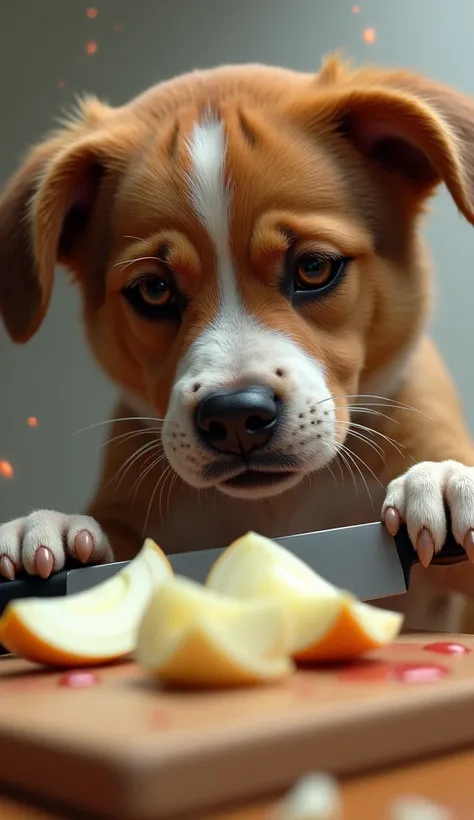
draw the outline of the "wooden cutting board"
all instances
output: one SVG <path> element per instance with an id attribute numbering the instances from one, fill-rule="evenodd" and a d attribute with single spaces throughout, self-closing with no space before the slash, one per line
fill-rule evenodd
<path id="1" fill-rule="evenodd" d="M 227 806 L 235 800 L 249 799 L 289 787 L 302 774 L 320 769 L 338 775 L 354 774 L 381 765 L 458 747 L 474 740 L 474 636 L 444 636 L 468 650 L 463 654 L 445 654 L 430 647 L 439 636 L 405 636 L 390 648 L 372 653 L 367 660 L 348 666 L 298 670 L 286 683 L 226 692 L 170 692 L 148 681 L 133 662 L 97 669 L 97 684 L 86 689 L 62 686 L 63 672 L 51 672 L 9 657 L 0 658 L 0 776 L 3 781 L 71 807 L 122 820 L 156 820 Z"/>

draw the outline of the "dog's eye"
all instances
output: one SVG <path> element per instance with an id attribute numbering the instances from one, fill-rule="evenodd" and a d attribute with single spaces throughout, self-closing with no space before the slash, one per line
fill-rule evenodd
<path id="1" fill-rule="evenodd" d="M 174 299 L 170 286 L 165 279 L 158 276 L 150 276 L 140 280 L 136 284 L 140 297 L 148 306 L 160 308 L 169 305 Z"/>
<path id="2" fill-rule="evenodd" d="M 173 288 L 169 281 L 163 276 L 158 274 L 154 275 L 146 275 L 132 282 L 124 289 L 123 294 L 129 303 L 134 309 L 138 313 L 148 318 L 153 318 L 168 317 L 177 310 L 175 293 Z"/>
<path id="3" fill-rule="evenodd" d="M 295 264 L 294 279 L 294 288 L 296 292 L 301 291 L 314 291 L 325 288 L 335 280 L 343 270 L 347 262 L 346 258 L 320 254 L 304 254 L 297 259 Z"/>

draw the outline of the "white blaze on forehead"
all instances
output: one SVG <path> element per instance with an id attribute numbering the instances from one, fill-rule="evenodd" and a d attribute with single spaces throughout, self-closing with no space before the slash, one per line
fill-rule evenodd
<path id="1" fill-rule="evenodd" d="M 199 218 L 209 235 L 214 246 L 221 297 L 221 305 L 225 306 L 228 302 L 235 304 L 238 300 L 230 251 L 229 228 L 230 192 L 225 180 L 226 141 L 223 123 L 217 119 L 209 117 L 194 126 L 189 142 L 189 151 L 191 159 L 191 169 L 189 177 L 190 192 L 192 204 Z"/>
<path id="2" fill-rule="evenodd" d="M 296 343 L 282 333 L 271 330 L 256 316 L 248 312 L 238 293 L 232 260 L 229 235 L 230 190 L 226 182 L 226 138 L 223 122 L 209 114 L 205 119 L 195 124 L 188 141 L 191 164 L 188 180 L 190 197 L 194 210 L 213 243 L 220 296 L 218 313 L 192 345 L 180 361 L 177 372 L 177 384 L 196 381 L 204 382 L 208 390 L 215 389 L 240 379 L 266 383 L 274 378 L 275 369 L 284 369 L 304 385 L 312 385 L 314 398 L 328 400 L 329 394 L 322 367 L 299 348 Z"/>

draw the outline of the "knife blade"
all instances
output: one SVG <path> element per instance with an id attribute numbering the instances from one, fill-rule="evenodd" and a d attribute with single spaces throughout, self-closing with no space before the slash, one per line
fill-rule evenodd
<path id="1" fill-rule="evenodd" d="M 406 593 L 409 586 L 411 569 L 418 559 L 409 539 L 406 527 L 402 527 L 394 540 L 382 523 L 375 522 L 361 525 L 307 533 L 300 533 L 275 539 L 280 544 L 292 552 L 328 581 L 341 588 L 351 592 L 362 600 L 371 600 Z M 128 562 L 117 562 L 110 564 L 65 569 L 45 580 L 34 577 L 25 577 L 12 581 L 0 581 L 0 614 L 10 600 L 17 598 L 36 597 L 53 597 L 80 592 L 108 579 L 125 567 Z M 169 558 L 175 572 L 198 582 L 204 582 L 212 565 L 225 548 L 218 548 L 173 554 Z M 456 563 L 466 559 L 466 554 L 450 534 L 442 549 L 434 558 L 432 563 Z"/>

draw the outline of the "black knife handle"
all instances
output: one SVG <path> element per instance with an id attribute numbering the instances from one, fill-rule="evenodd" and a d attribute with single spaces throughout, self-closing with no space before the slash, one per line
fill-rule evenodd
<path id="1" fill-rule="evenodd" d="M 418 556 L 413 546 L 409 537 L 406 525 L 403 525 L 395 537 L 395 541 L 398 554 L 404 575 L 406 584 L 408 590 L 410 579 L 411 571 L 414 565 L 419 562 Z M 438 565 L 448 565 L 457 563 L 467 560 L 467 556 L 464 548 L 455 541 L 451 528 L 451 523 L 448 515 L 448 535 L 442 549 L 434 555 L 431 564 Z"/>
<path id="2" fill-rule="evenodd" d="M 39 577 L 22 575 L 11 581 L 4 579 L 0 579 L 0 616 L 10 600 L 37 597 L 57 597 L 65 595 L 67 591 L 67 582 L 68 568 L 52 575 L 47 579 L 43 579 Z"/>
<path id="3" fill-rule="evenodd" d="M 35 576 L 21 576 L 12 581 L 4 579 L 0 579 L 0 615 L 2 614 L 7 605 L 11 600 L 35 597 L 57 597 L 66 595 L 67 589 L 67 580 L 68 570 L 65 569 L 51 576 L 45 580 Z M 4 649 L 0 644 L 0 655 L 6 654 Z"/>

